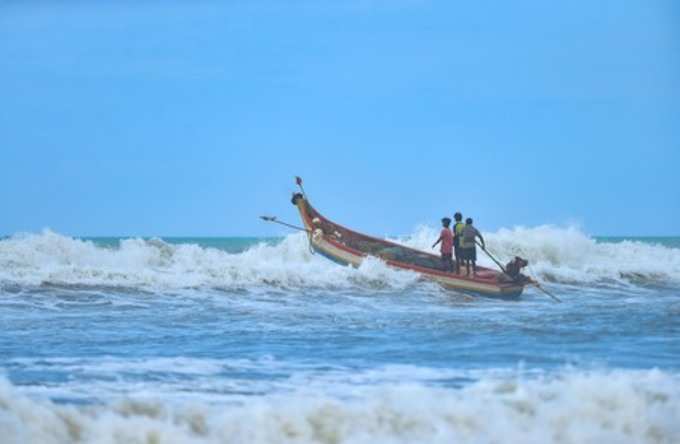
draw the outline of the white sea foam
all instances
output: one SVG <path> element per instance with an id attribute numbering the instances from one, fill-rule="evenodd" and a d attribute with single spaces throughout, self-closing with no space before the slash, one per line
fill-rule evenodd
<path id="1" fill-rule="evenodd" d="M 628 284 L 656 282 L 680 282 L 680 249 L 637 241 L 607 242 L 598 242 L 573 226 L 564 228 L 545 225 L 531 228 L 519 227 L 511 229 L 504 229 L 491 233 L 483 233 L 489 251 L 504 263 L 517 255 L 526 258 L 531 262 L 528 271 L 536 273 L 539 278 L 562 283 L 583 283 L 616 282 Z M 417 229 L 412 235 L 402 237 L 397 240 L 413 248 L 426 249 L 430 247 L 433 239 L 437 237 L 439 231 L 425 226 Z M 479 263 L 486 266 L 495 267 L 491 260 L 479 250 L 478 255 Z"/>
<path id="2" fill-rule="evenodd" d="M 174 289 L 204 287 L 232 289 L 262 287 L 335 289 L 364 288 L 372 290 L 406 288 L 419 280 L 416 274 L 391 269 L 378 260 L 368 260 L 358 269 L 339 266 L 310 252 L 306 237 L 300 233 L 290 235 L 275 245 L 259 244 L 239 253 L 229 253 L 222 250 L 190 244 L 173 245 L 160 240 L 125 239 L 115 248 L 101 247 L 92 242 L 75 239 L 46 230 L 41 233 L 19 235 L 0 241 L 0 284 L 39 286 L 47 284 L 85 286 L 116 286 L 150 289 Z M 634 241 L 611 243 L 597 242 L 577 229 L 542 226 L 533 228 L 502 229 L 495 233 L 484 233 L 490 249 L 503 261 L 517 255 L 529 258 L 533 272 L 543 279 L 565 283 L 599 283 L 614 282 L 626 284 L 680 281 L 680 249 Z M 407 245 L 428 251 L 438 232 L 434 228 L 422 227 L 412 234 L 397 240 Z M 493 266 L 489 259 L 480 254 L 480 263 Z"/>
<path id="3" fill-rule="evenodd" d="M 539 443 L 680 443 L 680 383 L 677 375 L 659 371 L 620 371 L 568 372 L 550 377 L 529 379 L 515 378 L 486 378 L 460 389 L 437 388 L 421 384 L 391 384 L 359 388 L 348 387 L 344 397 L 309 390 L 275 395 L 250 397 L 244 402 L 217 404 L 201 402 L 172 403 L 162 399 L 151 400 L 127 399 L 104 405 L 80 407 L 56 404 L 26 396 L 6 381 L 0 381 L 0 435 L 5 443 L 219 443 L 404 443 L 417 442 L 440 443 L 499 443 L 512 442 Z"/>
<path id="4" fill-rule="evenodd" d="M 19 235 L 0 241 L 0 283 L 24 285 L 73 285 L 139 287 L 148 289 L 209 287 L 218 288 L 248 288 L 260 286 L 271 286 L 289 288 L 311 287 L 316 288 L 341 288 L 364 287 L 373 289 L 390 288 L 404 288 L 418 280 L 417 274 L 391 269 L 377 259 L 368 260 L 358 269 L 339 266 L 311 252 L 305 235 L 300 233 L 288 236 L 276 245 L 258 244 L 241 253 L 232 254 L 215 248 L 207 248 L 192 244 L 173 245 L 160 240 L 124 239 L 117 248 L 101 247 L 92 242 L 75 239 L 46 230 L 41 233 Z"/>
<path id="5" fill-rule="evenodd" d="M 436 386 L 452 386 L 486 378 L 537 377 L 546 373 L 543 369 L 522 367 L 486 369 L 437 368 L 398 364 L 362 369 L 308 360 L 302 362 L 279 360 L 269 356 L 255 359 L 232 358 L 227 359 L 178 357 L 158 358 L 131 358 L 109 357 L 77 358 L 14 358 L 4 362 L 14 372 L 47 372 L 61 382 L 44 385 L 32 384 L 21 388 L 21 392 L 32 396 L 83 402 L 121 399 L 132 392 L 137 399 L 161 397 L 166 400 L 181 402 L 191 399 L 205 401 L 241 400 L 253 394 L 293 393 L 303 388 L 307 391 L 342 397 L 351 389 L 397 384 L 424 384 Z"/>

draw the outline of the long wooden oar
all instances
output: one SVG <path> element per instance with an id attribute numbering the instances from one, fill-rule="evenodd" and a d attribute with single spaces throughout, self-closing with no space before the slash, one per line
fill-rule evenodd
<path id="1" fill-rule="evenodd" d="M 540 283 L 533 279 L 532 279 L 528 282 L 530 283 L 557 302 L 563 302 L 558 297 L 548 291 L 540 285 Z"/>
<path id="2" fill-rule="evenodd" d="M 500 268 L 502 272 L 512 278 L 507 272 L 502 264 L 481 244 L 477 241 L 475 239 L 475 243 L 487 254 L 489 258 L 491 258 L 494 263 Z"/>
<path id="3" fill-rule="evenodd" d="M 275 217 L 277 216 L 260 216 L 261 219 L 265 221 L 275 223 L 294 229 L 302 231 L 308 232 L 311 231 L 305 228 L 294 225 L 280 221 Z"/>
<path id="4" fill-rule="evenodd" d="M 499 266 L 503 273 L 512 278 L 507 272 L 503 266 L 485 247 L 475 240 L 475 242 L 488 256 L 490 258 Z M 534 279 L 529 279 L 529 283 L 533 285 L 547 295 L 557 302 L 562 302 L 558 297 L 549 292 L 545 289 Z"/>

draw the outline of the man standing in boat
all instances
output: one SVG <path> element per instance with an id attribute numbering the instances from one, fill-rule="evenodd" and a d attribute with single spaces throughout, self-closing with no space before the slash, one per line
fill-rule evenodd
<path id="1" fill-rule="evenodd" d="M 485 249 L 485 242 L 480 232 L 474 227 L 472 218 L 467 218 L 465 226 L 462 231 L 461 248 L 462 246 L 462 256 L 466 265 L 467 275 L 470 276 L 470 262 L 472 262 L 473 275 L 476 275 L 476 237 L 480 239 L 482 248 Z"/>
<path id="2" fill-rule="evenodd" d="M 457 274 L 460 274 L 460 265 L 463 260 L 462 255 L 462 249 L 461 245 L 462 233 L 465 225 L 462 221 L 462 214 L 459 212 L 455 212 L 454 217 L 455 222 L 453 228 L 454 244 L 455 270 Z"/>
<path id="3" fill-rule="evenodd" d="M 441 246 L 440 248 L 443 270 L 447 272 L 453 271 L 452 255 L 453 245 L 453 234 L 449 228 L 451 222 L 450 218 L 446 217 L 442 219 L 442 225 L 443 227 L 441 231 L 440 236 L 436 242 L 432 246 L 434 249 L 441 241 Z"/>

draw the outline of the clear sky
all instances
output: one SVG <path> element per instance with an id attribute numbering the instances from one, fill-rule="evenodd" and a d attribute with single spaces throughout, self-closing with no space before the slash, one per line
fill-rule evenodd
<path id="1" fill-rule="evenodd" d="M 377 235 L 410 233 L 419 223 L 437 224 L 440 217 L 460 209 L 482 228 L 578 223 L 587 233 L 603 235 L 680 235 L 680 1 L 450 1 L 407 0 L 171 2 L 0 1 L 0 235 L 46 228 L 72 235 L 274 235 L 282 232 L 256 219 L 262 213 L 298 221 L 289 200 L 294 175 L 302 175 L 313 203 L 326 215 L 346 225 Z"/>

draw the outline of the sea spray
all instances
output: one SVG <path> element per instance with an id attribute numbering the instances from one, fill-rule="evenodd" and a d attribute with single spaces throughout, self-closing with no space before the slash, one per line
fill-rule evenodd
<path id="1" fill-rule="evenodd" d="M 301 233 L 289 235 L 274 245 L 259 243 L 240 253 L 229 253 L 220 249 L 192 244 L 171 244 L 158 239 L 121 239 L 118 246 L 112 247 L 101 246 L 92 241 L 71 238 L 46 230 L 39 234 L 20 235 L 0 241 L 0 284 L 36 286 L 42 285 L 140 288 L 151 291 L 167 289 L 202 288 L 216 288 L 227 289 L 259 287 L 347 289 L 361 287 L 371 290 L 382 288 L 402 288 L 415 282 L 419 277 L 413 273 L 390 269 L 377 259 L 369 260 L 357 270 L 337 265 L 312 253 L 305 235 Z"/>
<path id="2" fill-rule="evenodd" d="M 0 286 L 74 286 L 135 288 L 150 291 L 192 288 L 248 289 L 269 287 L 287 289 L 303 288 L 336 290 L 357 289 L 372 291 L 379 289 L 402 289 L 416 284 L 419 278 L 413 273 L 391 269 L 379 260 L 370 259 L 357 270 L 337 265 L 310 251 L 308 241 L 303 233 L 291 234 L 274 244 L 260 243 L 234 254 L 211 246 L 192 243 L 171 244 L 160 239 L 121 239 L 117 246 L 102 246 L 93 241 L 76 239 L 46 230 L 41 233 L 18 235 L 0 241 Z M 518 254 L 530 260 L 530 270 L 540 279 L 560 283 L 581 285 L 604 284 L 636 285 L 659 284 L 680 281 L 680 249 L 638 241 L 599 242 L 574 228 L 540 226 L 533 228 L 502 229 L 494 233 L 484 233 L 489 249 L 500 259 L 505 261 Z M 436 237 L 436 229 L 422 226 L 412 234 L 395 240 L 409 246 L 431 252 L 431 243 Z M 480 251 L 480 264 L 495 267 Z"/>
<path id="3" fill-rule="evenodd" d="M 488 249 L 499 259 L 505 262 L 516 256 L 527 258 L 530 262 L 530 268 L 525 271 L 536 273 L 539 278 L 559 283 L 587 285 L 600 283 L 647 284 L 669 282 L 680 282 L 680 249 L 649 242 L 625 240 L 614 242 L 598 241 L 574 227 L 561 227 L 544 225 L 532 228 L 517 227 L 510 229 L 501 229 L 496 232 L 483 232 Z M 437 231 L 433 228 L 426 226 L 420 226 L 410 235 L 398 237 L 397 241 L 411 247 L 426 250 L 431 246 L 432 238 L 436 239 Z M 478 255 L 479 263 L 489 267 L 496 267 L 491 260 L 479 250 Z"/>

